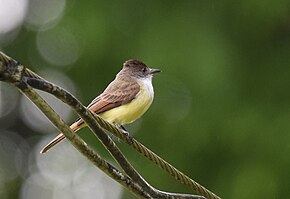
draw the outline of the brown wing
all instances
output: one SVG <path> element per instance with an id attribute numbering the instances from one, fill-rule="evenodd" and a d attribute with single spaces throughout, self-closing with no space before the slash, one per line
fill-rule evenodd
<path id="1" fill-rule="evenodd" d="M 129 102 L 133 100 L 139 91 L 140 90 L 140 86 L 134 81 L 135 82 L 121 81 L 119 80 L 117 85 L 114 81 L 113 81 L 102 94 L 97 97 L 89 104 L 87 108 L 94 112 L 98 114 L 121 105 Z M 41 153 L 45 153 L 47 151 L 52 147 L 61 141 L 65 138 L 63 134 L 60 134 L 48 144 L 41 150 Z M 81 127 L 80 125 L 84 123 L 82 119 L 79 119 L 69 127 L 75 132 L 77 132 Z"/>
<path id="2" fill-rule="evenodd" d="M 134 99 L 137 94 L 140 90 L 140 88 L 139 84 L 135 81 L 131 82 L 132 81 L 120 81 L 120 80 L 116 82 L 114 80 L 105 90 L 102 94 L 96 97 L 87 107 L 90 110 L 98 114 L 106 111 L 124 104 L 128 103 Z M 77 124 L 80 125 L 83 123 L 83 119 L 79 119 Z"/>

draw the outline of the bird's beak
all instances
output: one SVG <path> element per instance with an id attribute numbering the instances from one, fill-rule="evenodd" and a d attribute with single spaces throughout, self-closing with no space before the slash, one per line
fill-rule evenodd
<path id="1" fill-rule="evenodd" d="M 162 72 L 160 71 L 162 70 L 158 69 L 149 68 L 149 74 L 152 74 Z"/>

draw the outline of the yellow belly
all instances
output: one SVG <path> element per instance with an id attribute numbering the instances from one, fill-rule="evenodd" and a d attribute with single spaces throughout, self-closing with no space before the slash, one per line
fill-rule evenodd
<path id="1" fill-rule="evenodd" d="M 132 101 L 128 103 L 99 114 L 99 116 L 103 118 L 108 121 L 108 122 L 122 125 L 123 124 L 127 124 L 132 122 L 141 117 L 148 109 L 152 103 L 153 99 L 153 93 L 149 92 L 146 88 L 141 88 L 139 93 L 137 95 Z"/>

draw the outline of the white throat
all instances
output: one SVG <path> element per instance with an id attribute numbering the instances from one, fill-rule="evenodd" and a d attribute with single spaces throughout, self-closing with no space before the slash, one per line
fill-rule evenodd
<path id="1" fill-rule="evenodd" d="M 153 98 L 154 94 L 154 91 L 152 83 L 152 76 L 149 76 L 145 78 L 139 78 L 137 79 L 139 86 L 140 84 L 141 89 L 148 93 L 150 96 L 151 97 Z"/>

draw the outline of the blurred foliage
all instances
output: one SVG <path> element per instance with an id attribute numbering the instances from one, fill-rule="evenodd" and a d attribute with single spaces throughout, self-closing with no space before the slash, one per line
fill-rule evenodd
<path id="1" fill-rule="evenodd" d="M 162 73 L 154 77 L 155 99 L 153 105 L 140 121 L 128 126 L 136 138 L 179 169 L 209 189 L 223 198 L 245 199 L 272 198 L 285 198 L 289 197 L 290 161 L 290 121 L 290 2 L 286 0 L 270 1 L 249 1 L 234 2 L 225 0 L 221 1 L 140 1 L 126 0 L 124 1 L 68 1 L 61 17 L 52 24 L 44 28 L 34 29 L 24 23 L 17 36 L 11 41 L 5 41 L 0 48 L 6 53 L 37 72 L 49 69 L 59 71 L 68 77 L 77 88 L 76 95 L 84 104 L 88 104 L 94 97 L 102 91 L 120 69 L 124 61 L 131 58 L 141 59 L 150 66 L 161 69 Z M 121 147 L 129 158 L 151 184 L 163 190 L 181 192 L 190 192 L 190 190 L 179 184 L 147 160 L 138 156 L 136 152 L 120 143 Z M 39 139 L 44 135 L 32 130 L 22 121 L 17 109 L 10 114 L 14 114 L 14 122 L 2 128 L 15 131 L 25 139 Z M 6 187 L 11 192 L 7 198 L 18 198 L 15 190 L 20 190 L 22 180 L 16 180 L 13 188 Z M 1 117 L 0 124 L 6 123 L 9 117 Z M 124 192 L 123 198 L 134 198 L 131 194 Z M 49 47 L 49 56 L 43 56 Z M 66 48 L 67 40 L 70 45 Z M 76 118 L 72 116 L 70 121 Z"/>

